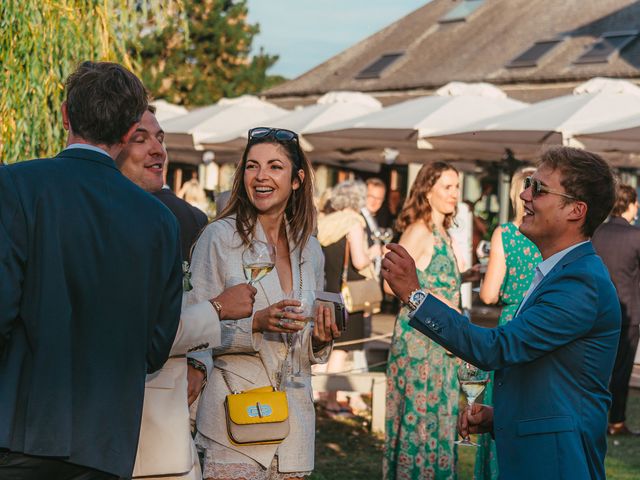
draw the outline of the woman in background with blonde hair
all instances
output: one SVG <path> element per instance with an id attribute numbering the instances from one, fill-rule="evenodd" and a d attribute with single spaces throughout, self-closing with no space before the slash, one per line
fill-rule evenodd
<path id="1" fill-rule="evenodd" d="M 492 234 L 489 260 L 486 273 L 480 291 L 480 297 L 483 302 L 489 304 L 501 303 L 503 307 L 497 326 L 505 324 L 513 318 L 533 279 L 536 267 L 542 258 L 538 249 L 529 239 L 520 233 L 519 229 L 524 213 L 524 204 L 519 195 L 524 189 L 524 179 L 536 172 L 534 167 L 524 167 L 515 172 L 511 180 L 510 197 L 514 215 L 511 221 L 497 227 Z M 474 480 L 493 480 L 499 477 L 496 448 L 490 434 L 482 434 L 476 456 Z M 485 390 L 482 404 L 490 405 L 492 401 L 493 373 L 492 378 Z"/>

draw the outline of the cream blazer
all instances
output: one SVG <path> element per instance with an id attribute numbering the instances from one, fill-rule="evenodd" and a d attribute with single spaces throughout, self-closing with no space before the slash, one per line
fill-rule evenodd
<path id="1" fill-rule="evenodd" d="M 284 383 L 289 405 L 290 434 L 280 445 L 234 446 L 228 440 L 223 402 L 229 391 L 220 371 L 226 370 L 232 389 L 242 391 L 268 385 L 275 386 L 285 357 L 287 335 L 276 333 L 252 333 L 252 317 L 241 321 L 221 321 L 221 346 L 213 349 L 214 367 L 208 383 L 200 399 L 197 415 L 197 428 L 203 435 L 227 447 L 247 455 L 265 467 L 270 465 L 275 454 L 278 453 L 280 470 L 284 472 L 311 471 L 314 466 L 315 417 L 311 385 L 311 364 L 327 362 L 332 345 L 327 346 L 318 352 L 313 352 L 310 331 L 302 338 L 302 348 L 295 341 L 289 357 L 289 368 L 293 357 L 296 369 L 299 361 L 303 373 L 292 382 Z M 192 282 L 194 289 L 186 294 L 187 304 L 194 304 L 244 280 L 241 255 L 244 249 L 235 228 L 235 218 L 229 217 L 207 225 L 196 244 L 192 256 Z M 302 252 L 290 245 L 293 288 L 298 290 L 301 274 L 303 290 L 322 290 L 324 281 L 324 258 L 318 241 L 312 236 Z M 284 296 L 275 269 L 255 285 L 257 289 L 254 307 L 255 312 L 281 300 Z M 255 238 L 266 241 L 262 228 L 257 221 Z"/>
<path id="2" fill-rule="evenodd" d="M 171 475 L 179 476 L 190 472 L 198 460 L 192 440 L 188 404 L 186 353 L 211 348 L 220 344 L 221 335 L 219 318 L 213 306 L 208 300 L 183 308 L 177 333 L 170 353 L 170 357 L 160 370 L 146 377 L 140 436 L 133 477 Z M 206 299 L 216 296 L 210 294 Z"/>

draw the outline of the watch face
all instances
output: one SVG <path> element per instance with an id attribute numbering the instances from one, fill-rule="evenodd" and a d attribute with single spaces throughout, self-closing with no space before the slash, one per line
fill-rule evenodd
<path id="1" fill-rule="evenodd" d="M 410 298 L 411 302 L 415 304 L 421 302 L 425 297 L 426 299 L 426 293 L 420 290 L 413 293 Z"/>

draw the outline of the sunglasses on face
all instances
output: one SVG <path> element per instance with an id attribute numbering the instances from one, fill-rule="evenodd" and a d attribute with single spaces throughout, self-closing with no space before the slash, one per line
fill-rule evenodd
<path id="1" fill-rule="evenodd" d="M 552 190 L 543 185 L 541 181 L 538 179 L 529 176 L 524 179 L 524 190 L 531 188 L 532 190 L 532 195 L 534 198 L 542 194 L 552 194 L 564 197 L 572 200 L 579 201 L 578 199 L 570 195 L 565 193 Z"/>
<path id="2" fill-rule="evenodd" d="M 248 136 L 249 140 L 271 137 L 279 141 L 293 141 L 298 142 L 298 135 L 294 132 L 290 130 L 266 127 L 256 127 L 248 130 Z"/>

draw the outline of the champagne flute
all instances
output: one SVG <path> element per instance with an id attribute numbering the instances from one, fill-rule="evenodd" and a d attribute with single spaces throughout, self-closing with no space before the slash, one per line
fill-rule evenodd
<path id="1" fill-rule="evenodd" d="M 384 245 L 386 245 L 392 241 L 393 237 L 393 230 L 390 228 L 383 228 L 381 229 L 380 230 L 380 239 Z"/>
<path id="2" fill-rule="evenodd" d="M 489 373 L 480 369 L 469 363 L 466 362 L 459 366 L 457 375 L 462 389 L 466 397 L 469 411 L 471 409 L 476 399 L 480 396 L 489 380 Z M 453 443 L 466 446 L 480 446 L 472 441 L 471 443 L 469 436 L 468 436 L 462 440 L 458 440 Z"/>
<path id="3" fill-rule="evenodd" d="M 276 259 L 276 250 L 274 245 L 254 239 L 243 252 L 242 256 L 242 260 L 245 277 L 250 285 L 257 283 L 269 273 L 274 268 Z"/>
<path id="4" fill-rule="evenodd" d="M 307 329 L 313 328 L 315 317 L 314 319 L 315 292 L 310 290 L 293 290 L 285 294 L 286 299 L 296 300 L 301 303 L 299 306 L 285 307 L 285 310 L 296 314 L 305 316 L 303 320 L 290 320 L 290 322 L 303 327 L 303 329 L 296 332 L 293 338 L 296 346 L 297 356 L 297 364 L 295 369 L 292 368 L 293 375 L 298 377 L 301 373 L 302 338 Z"/>

